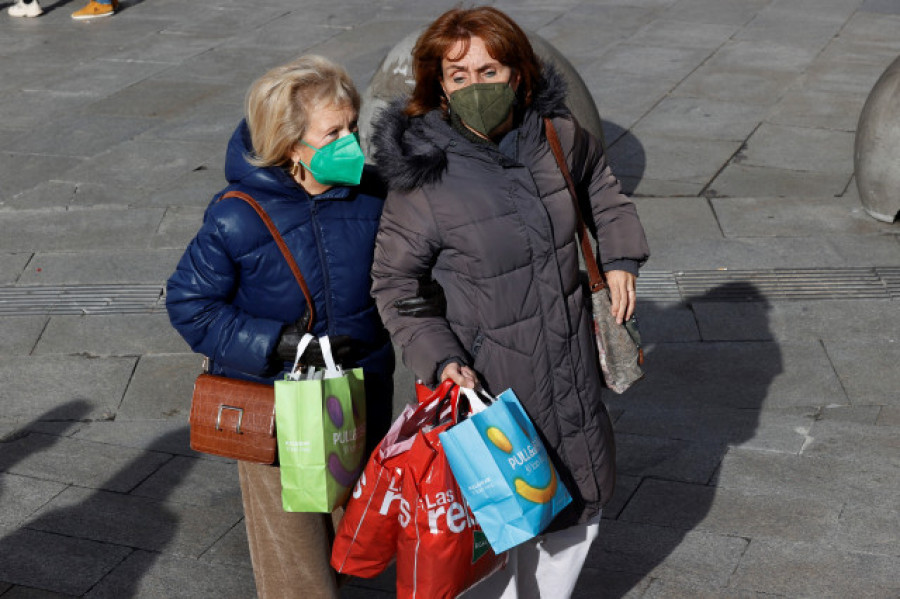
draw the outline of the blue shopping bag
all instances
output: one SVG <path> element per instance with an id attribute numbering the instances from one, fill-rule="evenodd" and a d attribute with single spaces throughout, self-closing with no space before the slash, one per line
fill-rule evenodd
<path id="1" fill-rule="evenodd" d="M 540 534 L 560 511 L 571 502 L 571 497 L 558 475 L 534 426 L 513 391 L 508 388 L 487 407 L 473 390 L 462 388 L 472 407 L 472 416 L 439 435 L 448 461 L 463 495 L 494 551 L 498 554 Z"/>

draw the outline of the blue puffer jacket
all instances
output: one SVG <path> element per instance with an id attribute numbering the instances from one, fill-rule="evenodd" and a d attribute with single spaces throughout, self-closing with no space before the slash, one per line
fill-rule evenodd
<path id="1" fill-rule="evenodd" d="M 271 357 L 284 324 L 295 322 L 306 310 L 306 300 L 281 252 L 258 215 L 240 198 L 219 199 L 226 191 L 237 190 L 251 195 L 271 217 L 297 262 L 312 295 L 315 306 L 314 335 L 348 335 L 357 341 L 367 356 L 358 363 L 370 375 L 388 382 L 394 367 L 393 351 L 370 294 L 370 272 L 375 238 L 385 195 L 375 174 L 367 170 L 359 187 L 335 187 L 318 196 L 309 196 L 285 171 L 278 167 L 260 168 L 246 162 L 251 146 L 247 123 L 241 122 L 228 145 L 225 173 L 230 185 L 214 197 L 205 214 L 203 224 L 187 248 L 167 286 L 166 306 L 172 323 L 194 351 L 210 357 L 212 373 L 248 380 L 271 382 L 291 364 L 272 364 Z"/>

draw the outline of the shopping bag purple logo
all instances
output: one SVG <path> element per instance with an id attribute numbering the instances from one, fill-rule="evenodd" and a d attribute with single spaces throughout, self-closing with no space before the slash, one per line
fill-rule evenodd
<path id="1" fill-rule="evenodd" d="M 440 435 L 448 461 L 465 499 L 495 552 L 500 553 L 541 533 L 561 510 L 571 502 L 571 496 L 563 485 L 535 428 L 512 390 L 506 390 L 486 408 L 481 401 L 467 393 L 472 404 L 481 404 L 470 417 Z"/>

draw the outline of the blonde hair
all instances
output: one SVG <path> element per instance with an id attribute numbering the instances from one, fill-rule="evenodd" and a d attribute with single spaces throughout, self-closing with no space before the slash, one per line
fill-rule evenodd
<path id="1" fill-rule="evenodd" d="M 358 113 L 360 105 L 360 96 L 345 69 L 326 58 L 316 55 L 305 55 L 287 64 L 273 68 L 253 83 L 247 93 L 245 104 L 245 115 L 251 138 L 254 155 L 248 157 L 248 161 L 256 166 L 265 167 L 281 165 L 288 161 L 288 155 L 293 148 L 304 136 L 309 125 L 310 111 L 319 105 L 351 105 Z"/>

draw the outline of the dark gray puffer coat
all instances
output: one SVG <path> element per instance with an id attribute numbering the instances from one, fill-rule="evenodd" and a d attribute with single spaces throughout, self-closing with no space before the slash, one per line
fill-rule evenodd
<path id="1" fill-rule="evenodd" d="M 515 160 L 491 146 L 471 143 L 453 129 L 438 110 L 414 119 L 406 116 L 398 102 L 384 112 L 374 126 L 375 160 L 390 189 L 380 224 L 373 267 L 373 294 L 384 323 L 403 352 L 404 362 L 421 379 L 434 384 L 439 365 L 456 356 L 473 367 L 491 395 L 512 388 L 535 423 L 575 501 L 553 528 L 588 520 L 611 498 L 615 479 L 615 449 L 611 422 L 600 397 L 601 381 L 591 328 L 589 299 L 580 279 L 573 204 L 544 134 L 543 115 L 552 117 L 576 184 L 588 190 L 603 263 L 644 263 L 650 252 L 633 203 L 620 192 L 620 186 L 606 164 L 599 142 L 577 125 L 564 105 L 564 84 L 554 72 L 548 69 L 517 131 Z M 448 303 L 446 318 L 399 317 L 393 304 L 396 299 L 417 295 L 417 278 L 430 272 L 443 287 Z"/>

